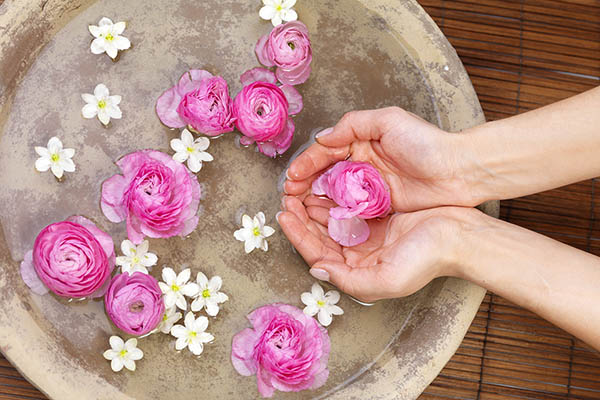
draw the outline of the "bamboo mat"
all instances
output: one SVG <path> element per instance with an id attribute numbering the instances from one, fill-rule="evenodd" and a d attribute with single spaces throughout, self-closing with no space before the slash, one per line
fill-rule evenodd
<path id="1" fill-rule="evenodd" d="M 488 120 L 500 119 L 545 105 L 581 92 L 600 84 L 600 0 L 418 0 L 437 23 L 456 49 L 470 76 Z M 493 294 L 488 294 L 458 351 L 438 377 L 423 393 L 420 400 L 441 399 L 600 399 L 600 355 L 578 340 L 535 315 Z M 596 179 L 554 190 L 502 203 L 501 218 L 600 256 L 600 254 L 600 205 L 595 197 L 600 188 Z M 34 388 L 0 355 L 0 400 L 44 399 L 43 395 Z"/>

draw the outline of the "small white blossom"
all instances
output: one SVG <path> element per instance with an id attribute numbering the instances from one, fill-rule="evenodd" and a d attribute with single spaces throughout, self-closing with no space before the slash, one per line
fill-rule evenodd
<path id="1" fill-rule="evenodd" d="M 195 312 L 202 310 L 203 307 L 209 316 L 216 316 L 219 311 L 219 304 L 228 300 L 228 296 L 226 294 L 219 291 L 222 285 L 222 279 L 218 276 L 214 276 L 209 281 L 205 274 L 199 271 L 196 281 L 199 287 L 199 291 L 197 296 L 191 305 L 191 310 Z"/>
<path id="2" fill-rule="evenodd" d="M 312 285 L 311 292 L 302 293 L 301 300 L 306 306 L 303 311 L 306 315 L 313 316 L 318 313 L 318 321 L 325 327 L 330 325 L 332 321 L 332 315 L 342 315 L 344 312 L 337 304 L 340 298 L 339 292 L 332 290 L 325 293 L 320 285 L 316 282 Z"/>
<path id="3" fill-rule="evenodd" d="M 202 167 L 202 162 L 208 162 L 213 161 L 213 156 L 206 152 L 211 141 L 205 137 L 200 137 L 194 140 L 193 136 L 188 129 L 184 129 L 181 134 L 181 139 L 176 138 L 171 140 L 170 145 L 172 149 L 176 152 L 173 156 L 174 160 L 182 163 L 186 161 L 188 167 L 192 172 L 196 173 L 200 171 Z"/>
<path id="4" fill-rule="evenodd" d="M 116 258 L 116 265 L 121 266 L 121 272 L 131 275 L 135 272 L 140 272 L 148 274 L 148 268 L 156 264 L 158 259 L 154 253 L 148 252 L 149 246 L 149 242 L 145 239 L 140 245 L 136 246 L 129 240 L 124 240 L 121 244 L 121 250 L 124 255 Z"/>
<path id="5" fill-rule="evenodd" d="M 162 278 L 164 282 L 159 282 L 159 285 L 164 296 L 165 307 L 168 308 L 175 306 L 182 310 L 187 310 L 187 302 L 184 296 L 192 297 L 197 295 L 199 288 L 197 284 L 189 281 L 190 280 L 191 272 L 189 268 L 183 270 L 177 275 L 173 269 L 165 266 L 162 271 Z"/>
<path id="6" fill-rule="evenodd" d="M 172 327 L 177 322 L 182 318 L 182 314 L 177 309 L 177 307 L 166 308 L 161 321 L 157 329 L 161 332 L 165 334 L 169 334 Z"/>
<path id="7" fill-rule="evenodd" d="M 62 142 L 56 137 L 52 137 L 48 142 L 47 147 L 35 146 L 35 152 L 41 157 L 36 160 L 35 165 L 36 170 L 40 172 L 44 172 L 50 169 L 56 178 L 60 179 L 63 175 L 63 171 L 70 172 L 75 172 L 75 165 L 71 158 L 75 155 L 75 150 L 71 148 L 63 148 Z"/>
<path id="8" fill-rule="evenodd" d="M 125 342 L 118 336 L 111 336 L 109 341 L 111 348 L 103 353 L 104 358 L 111 361 L 111 367 L 114 372 L 120 372 L 124 367 L 131 371 L 135 371 L 136 367 L 135 361 L 137 361 L 143 358 L 143 354 L 142 350 L 137 348 L 137 339 L 133 338 L 130 339 Z"/>
<path id="9" fill-rule="evenodd" d="M 215 337 L 211 334 L 204 331 L 208 328 L 208 318 L 204 316 L 200 316 L 196 320 L 192 312 L 188 312 L 185 317 L 184 322 L 185 326 L 181 325 L 174 325 L 171 330 L 171 335 L 177 338 L 175 346 L 178 351 L 182 350 L 187 347 L 195 355 L 200 355 L 203 351 L 203 347 L 204 343 L 209 343 L 213 341 Z"/>
<path id="10" fill-rule="evenodd" d="M 91 44 L 91 50 L 93 54 L 101 54 L 105 52 L 113 59 L 115 59 L 119 50 L 125 50 L 131 47 L 131 43 L 127 38 L 121 35 L 124 31 L 126 27 L 126 22 L 120 22 L 114 23 L 109 18 L 103 17 L 99 22 L 98 26 L 94 25 L 89 25 L 89 31 L 95 38 Z"/>
<path id="11" fill-rule="evenodd" d="M 116 95 L 110 96 L 109 89 L 102 83 L 96 86 L 93 94 L 85 93 L 81 95 L 82 99 L 87 103 L 82 109 L 82 114 L 84 118 L 89 119 L 93 118 L 97 116 L 101 123 L 105 125 L 109 123 L 111 118 L 118 119 L 122 118 L 122 113 L 118 105 L 119 105 L 122 99 L 120 95 Z"/>
<path id="12" fill-rule="evenodd" d="M 265 216 L 263 212 L 259 212 L 253 219 L 245 214 L 242 217 L 242 221 L 243 227 L 240 229 L 234 232 L 234 236 L 237 240 L 245 242 L 245 252 L 249 253 L 256 248 L 260 248 L 264 251 L 268 251 L 268 245 L 266 238 L 271 236 L 276 231 L 271 227 L 265 225 Z"/>
<path id="13" fill-rule="evenodd" d="M 291 9 L 296 4 L 296 0 L 263 0 L 264 6 L 260 9 L 259 14 L 262 19 L 271 20 L 273 26 L 279 26 L 284 20 L 285 22 L 297 20 L 298 16 L 295 10 Z"/>

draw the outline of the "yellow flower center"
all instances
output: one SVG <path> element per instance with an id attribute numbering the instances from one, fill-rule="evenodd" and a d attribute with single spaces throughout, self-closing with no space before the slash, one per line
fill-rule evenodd
<path id="1" fill-rule="evenodd" d="M 140 258 L 136 256 L 134 256 L 132 260 L 134 264 L 138 264 L 140 262 Z"/>
<path id="2" fill-rule="evenodd" d="M 320 300 L 318 300 L 317 303 L 319 307 L 323 307 L 325 304 L 325 302 Z"/>
<path id="3" fill-rule="evenodd" d="M 287 43 L 289 47 L 293 50 L 295 49 L 295 44 L 293 42 L 289 42 Z"/>
<path id="4" fill-rule="evenodd" d="M 203 298 L 207 298 L 210 297 L 210 293 L 209 289 L 204 289 L 206 290 L 203 290 L 202 294 Z"/>
<path id="5" fill-rule="evenodd" d="M 192 153 L 194 152 L 194 148 L 192 147 L 187 147 L 187 152 Z"/>
<path id="6" fill-rule="evenodd" d="M 100 100 L 98 103 L 98 108 L 102 109 L 106 107 L 106 101 L 104 100 Z"/>
<path id="7" fill-rule="evenodd" d="M 179 286 L 178 286 L 175 284 L 174 283 L 171 287 L 171 290 L 174 292 L 178 292 L 180 290 Z"/>
<path id="8" fill-rule="evenodd" d="M 122 357 L 126 357 L 124 356 L 128 353 L 127 350 L 124 349 L 120 351 L 119 356 Z"/>
<path id="9" fill-rule="evenodd" d="M 108 33 L 105 37 L 105 38 L 107 41 L 111 41 L 115 39 L 114 38 L 112 34 L 110 33 Z"/>
<path id="10" fill-rule="evenodd" d="M 261 234 L 260 229 L 257 227 L 256 226 L 253 230 L 254 237 L 255 236 L 260 236 Z"/>
<path id="11" fill-rule="evenodd" d="M 193 338 L 197 336 L 197 333 L 193 331 L 191 332 L 189 332 L 189 336 Z"/>
<path id="12" fill-rule="evenodd" d="M 162 320 L 165 321 L 169 318 L 168 317 L 166 313 L 163 315 L 163 316 Z"/>
<path id="13" fill-rule="evenodd" d="M 51 155 L 51 160 L 54 162 L 58 162 L 60 158 L 59 154 L 55 154 L 57 153 Z"/>
<path id="14" fill-rule="evenodd" d="M 281 11 L 282 9 L 282 5 L 278 5 L 276 8 L 277 11 Z"/>

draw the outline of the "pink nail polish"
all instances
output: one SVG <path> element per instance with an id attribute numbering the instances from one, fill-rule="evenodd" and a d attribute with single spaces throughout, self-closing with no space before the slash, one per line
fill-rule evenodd
<path id="1" fill-rule="evenodd" d="M 318 268 L 313 268 L 308 272 L 315 278 L 322 281 L 329 281 L 329 274 L 326 270 Z"/>
<path id="2" fill-rule="evenodd" d="M 327 135 L 333 132 L 333 127 L 330 127 L 318 133 L 317 132 L 316 138 L 319 138 Z"/>

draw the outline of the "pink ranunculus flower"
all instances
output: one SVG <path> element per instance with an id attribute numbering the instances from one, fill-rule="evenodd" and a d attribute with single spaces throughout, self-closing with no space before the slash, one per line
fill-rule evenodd
<path id="1" fill-rule="evenodd" d="M 335 241 L 345 246 L 353 246 L 368 240 L 369 230 L 368 224 L 363 220 L 386 216 L 390 210 L 391 200 L 388 186 L 378 171 L 370 164 L 365 162 L 339 161 L 312 183 L 312 194 L 327 196 L 339 206 L 330 209 L 330 217 L 328 225 L 329 234 Z"/>
<path id="2" fill-rule="evenodd" d="M 295 128 L 293 121 L 289 116 L 299 113 L 303 107 L 302 98 L 298 91 L 290 85 L 284 85 L 280 87 L 275 84 L 277 80 L 273 73 L 263 68 L 255 68 L 244 73 L 240 79 L 244 87 L 234 100 L 233 109 L 236 127 L 244 136 L 240 142 L 244 145 L 249 145 L 255 142 L 262 153 L 270 157 L 274 157 L 279 154 L 283 154 L 291 145 Z"/>
<path id="3" fill-rule="evenodd" d="M 291 21 L 273 28 L 269 35 L 266 35 L 260 38 L 255 49 L 259 61 L 264 65 L 268 67 L 277 66 L 276 75 L 280 82 L 284 84 L 293 85 L 304 83 L 308 78 L 311 72 L 312 50 L 308 32 L 306 25 L 299 21 Z"/>
<path id="4" fill-rule="evenodd" d="M 246 376 L 256 375 L 259 393 L 264 397 L 271 397 L 276 389 L 285 392 L 295 392 L 307 389 L 316 389 L 325 383 L 329 374 L 327 367 L 330 350 L 330 340 L 326 330 L 313 318 L 304 314 L 302 310 L 290 305 L 276 303 L 258 308 L 247 316 L 253 326 L 253 329 L 246 328 L 233 337 L 231 361 L 239 374 Z"/>
<path id="5" fill-rule="evenodd" d="M 158 99 L 156 105 L 156 112 L 162 122 L 170 128 L 182 128 L 187 125 L 197 132 L 210 136 L 214 136 L 233 131 L 234 127 L 234 121 L 232 113 L 232 101 L 230 97 L 227 83 L 221 76 L 214 76 L 205 70 L 190 70 L 181 77 L 178 84 L 164 92 Z"/>
<path id="6" fill-rule="evenodd" d="M 182 164 L 173 160 L 171 156 L 159 151 L 144 150 L 131 153 L 123 157 L 116 163 L 123 173 L 115 175 L 105 181 L 102 186 L 101 207 L 104 214 L 111 222 L 120 222 L 126 219 L 128 238 L 135 244 L 140 244 L 146 236 L 154 238 L 166 238 L 174 236 L 186 236 L 195 229 L 199 221 L 198 212 L 201 190 L 196 177 Z"/>
<path id="7" fill-rule="evenodd" d="M 21 274 L 26 284 L 37 294 L 43 294 L 50 290 L 58 296 L 71 298 L 102 297 L 106 291 L 115 262 L 114 243 L 109 235 L 98 228 L 92 221 L 80 216 L 73 216 L 64 221 L 51 224 L 44 228 L 38 235 L 34 243 L 33 249 L 26 254 L 21 265 Z"/>
<path id="8" fill-rule="evenodd" d="M 104 298 L 106 311 L 109 317 L 118 328 L 127 333 L 139 336 L 150 332 L 157 327 L 163 316 L 165 308 L 161 290 L 156 279 L 150 275 L 137 271 L 130 275 L 126 273 L 115 275 L 110 284 Z"/>

